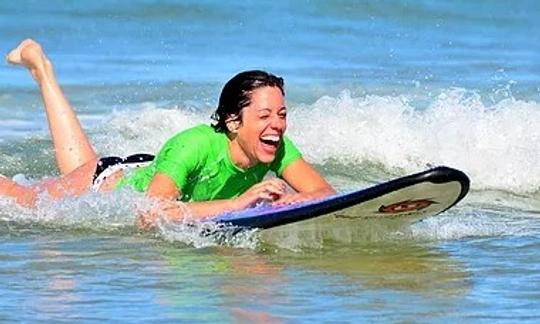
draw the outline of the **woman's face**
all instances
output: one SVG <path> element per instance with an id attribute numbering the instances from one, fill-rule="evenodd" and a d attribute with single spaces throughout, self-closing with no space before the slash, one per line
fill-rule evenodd
<path id="1" fill-rule="evenodd" d="M 275 158 L 278 149 L 282 142 L 283 136 L 287 127 L 286 112 L 284 97 L 279 88 L 269 86 L 256 89 L 251 93 L 251 104 L 243 109 L 241 115 L 241 122 L 238 126 L 237 131 L 237 140 L 240 147 L 252 166 L 258 163 L 271 163 Z"/>

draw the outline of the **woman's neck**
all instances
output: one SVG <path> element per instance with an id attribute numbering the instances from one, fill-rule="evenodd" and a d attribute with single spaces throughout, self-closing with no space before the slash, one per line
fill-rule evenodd
<path id="1" fill-rule="evenodd" d="M 234 134 L 228 135 L 229 141 L 228 149 L 232 162 L 237 166 L 243 169 L 247 169 L 252 167 L 257 164 L 257 163 L 252 160 L 244 150 L 241 146 Z"/>

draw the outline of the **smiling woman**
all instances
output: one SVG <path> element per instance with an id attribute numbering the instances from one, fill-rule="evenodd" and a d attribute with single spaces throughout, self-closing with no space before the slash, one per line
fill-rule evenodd
<path id="1" fill-rule="evenodd" d="M 98 158 L 75 113 L 69 104 L 56 80 L 52 66 L 38 43 L 32 40 L 25 40 L 7 55 L 7 62 L 27 67 L 39 86 L 44 103 L 58 167 L 63 176 L 25 188 L 6 178 L 0 178 L 0 195 L 13 197 L 21 204 L 33 207 L 39 194 L 43 192 L 53 197 L 79 196 L 89 191 L 107 192 L 121 187 L 129 186 L 160 202 L 156 209 L 142 216 L 139 223 L 145 227 L 153 226 L 158 215 L 173 219 L 180 219 L 185 216 L 182 212 L 183 208 L 176 201 L 181 200 L 190 207 L 192 217 L 202 218 L 226 212 L 244 209 L 264 201 L 276 204 L 286 204 L 322 198 L 335 192 L 313 167 L 305 161 L 291 140 L 284 135 L 287 127 L 287 110 L 284 97 L 283 79 L 263 71 L 248 71 L 240 73 L 227 82 L 221 93 L 218 107 L 213 117 L 216 122 L 213 126 L 200 125 L 177 134 L 167 141 L 157 155 L 139 154 L 125 158 L 115 157 Z M 277 178 L 262 180 L 269 171 L 275 172 Z M 296 192 L 288 193 L 286 183 Z"/>

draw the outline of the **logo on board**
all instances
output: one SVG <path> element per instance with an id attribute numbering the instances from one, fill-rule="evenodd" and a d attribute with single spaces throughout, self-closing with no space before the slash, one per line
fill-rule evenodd
<path id="1" fill-rule="evenodd" d="M 433 204 L 437 204 L 437 202 L 430 199 L 418 199 L 416 200 L 408 200 L 402 201 L 385 206 L 386 205 L 381 205 L 377 212 L 381 213 L 388 214 L 393 214 L 407 212 L 419 211 L 428 207 Z"/>

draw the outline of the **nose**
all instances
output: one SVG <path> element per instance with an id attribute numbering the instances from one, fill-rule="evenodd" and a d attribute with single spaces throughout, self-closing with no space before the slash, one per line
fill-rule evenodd
<path id="1" fill-rule="evenodd" d="M 282 132 L 286 129 L 286 119 L 278 115 L 274 115 L 271 121 L 271 123 L 270 125 L 273 129 L 278 130 Z"/>

